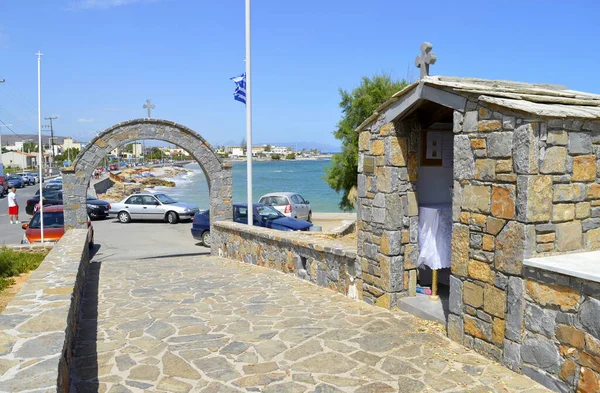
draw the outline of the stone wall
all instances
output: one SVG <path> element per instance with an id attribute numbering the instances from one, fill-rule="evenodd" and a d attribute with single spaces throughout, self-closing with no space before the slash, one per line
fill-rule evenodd
<path id="1" fill-rule="evenodd" d="M 524 374 L 552 389 L 561 392 L 600 392 L 600 283 L 569 276 L 531 267 L 525 267 L 523 272 L 525 277 L 524 308 L 524 336 L 516 366 L 522 369 Z"/>
<path id="2" fill-rule="evenodd" d="M 72 351 L 77 324 L 81 296 L 89 262 L 87 230 L 77 229 L 68 231 L 47 256 L 37 270 L 32 273 L 28 281 L 11 301 L 0 317 L 0 391 L 47 391 L 68 392 L 69 372 L 72 361 Z"/>
<path id="3" fill-rule="evenodd" d="M 212 248 L 218 251 L 218 256 L 260 266 L 266 267 L 310 281 L 320 286 L 328 288 L 355 299 L 363 299 L 361 269 L 356 263 L 356 251 L 335 241 L 316 237 L 305 233 L 281 231 L 229 222 L 219 222 L 214 224 L 211 233 Z"/>
<path id="4" fill-rule="evenodd" d="M 411 290 L 415 290 L 416 276 L 416 262 L 418 255 L 418 209 L 416 191 L 416 183 L 418 172 L 418 137 L 420 130 L 419 123 L 412 119 L 395 123 L 383 124 L 382 116 L 368 131 L 361 132 L 359 136 L 358 191 L 358 214 L 357 221 L 358 235 L 357 250 L 363 277 L 363 288 L 364 300 L 373 304 L 386 304 L 391 307 L 396 304 L 398 297 L 404 295 L 412 281 Z"/>
<path id="5" fill-rule="evenodd" d="M 112 180 L 112 176 L 110 176 L 106 178 L 94 183 L 93 186 L 96 195 L 101 194 L 103 194 L 114 185 L 114 181 Z"/>

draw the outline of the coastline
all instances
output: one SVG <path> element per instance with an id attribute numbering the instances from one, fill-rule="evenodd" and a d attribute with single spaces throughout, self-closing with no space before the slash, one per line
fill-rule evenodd
<path id="1" fill-rule="evenodd" d="M 272 160 L 271 158 L 261 157 L 253 157 L 252 162 L 272 162 L 270 161 L 279 162 L 283 162 L 306 161 L 324 161 L 331 160 L 334 154 L 325 154 L 327 155 L 322 155 L 311 157 L 297 157 L 293 159 L 285 159 L 284 157 L 279 160 Z M 239 158 L 223 158 L 224 162 L 228 163 L 239 162 L 247 162 L 247 160 L 244 156 Z"/>

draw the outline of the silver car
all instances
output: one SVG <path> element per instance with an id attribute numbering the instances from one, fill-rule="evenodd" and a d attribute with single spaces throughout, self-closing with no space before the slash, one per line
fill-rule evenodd
<path id="1" fill-rule="evenodd" d="M 199 210 L 198 206 L 177 201 L 165 194 L 159 193 L 154 194 L 150 193 L 134 194 L 117 203 L 111 203 L 109 213 L 111 215 L 116 215 L 118 220 L 122 223 L 127 223 L 133 220 L 160 220 L 169 222 L 171 224 L 176 224 L 179 220 L 192 219 Z"/>
<path id="2" fill-rule="evenodd" d="M 27 185 L 32 185 L 36 184 L 36 180 L 34 176 L 28 173 L 22 172 L 24 173 L 17 173 L 16 175 L 22 177 Z"/>
<path id="3" fill-rule="evenodd" d="M 264 194 L 259 200 L 259 202 L 272 207 L 288 217 L 295 218 L 312 222 L 312 209 L 309 201 L 305 200 L 301 195 L 291 192 L 273 192 L 275 193 Z"/>

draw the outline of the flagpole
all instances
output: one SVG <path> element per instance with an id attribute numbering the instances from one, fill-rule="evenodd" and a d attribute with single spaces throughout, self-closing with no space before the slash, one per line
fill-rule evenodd
<path id="1" fill-rule="evenodd" d="M 251 93 L 251 53 L 250 20 L 250 0 L 245 0 L 245 18 L 246 40 L 246 60 L 245 64 L 246 70 L 246 120 L 247 166 L 247 181 L 248 225 L 253 225 L 253 207 L 252 184 L 252 116 Z"/>
<path id="2" fill-rule="evenodd" d="M 41 243 L 44 244 L 44 233 L 43 210 L 43 201 L 42 172 L 43 162 L 42 147 L 41 124 L 41 58 L 42 54 L 39 50 L 36 54 L 38 58 L 38 148 L 39 152 L 38 159 L 39 183 L 39 209 L 40 219 L 41 239 Z"/>

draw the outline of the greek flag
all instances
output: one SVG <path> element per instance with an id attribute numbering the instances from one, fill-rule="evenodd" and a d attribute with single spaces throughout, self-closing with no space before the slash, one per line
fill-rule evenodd
<path id="1" fill-rule="evenodd" d="M 234 95 L 234 99 L 243 103 L 246 104 L 246 77 L 245 73 L 242 74 L 236 77 L 230 78 L 231 80 L 235 82 L 236 86 L 236 88 L 233 95 Z"/>

